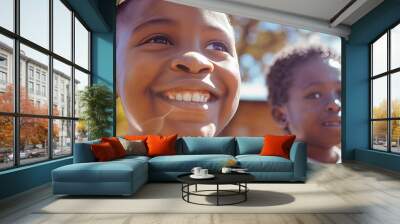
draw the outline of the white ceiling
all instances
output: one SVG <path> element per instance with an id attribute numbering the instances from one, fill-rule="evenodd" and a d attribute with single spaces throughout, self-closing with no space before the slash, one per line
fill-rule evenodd
<path id="1" fill-rule="evenodd" d="M 319 32 L 331 34 L 347 38 L 351 31 L 350 26 L 374 8 L 380 4 L 384 0 L 169 0 L 169 1 L 223 12 L 271 22 Z M 347 10 L 340 11 L 348 5 Z"/>
<path id="2" fill-rule="evenodd" d="M 338 12 L 350 2 L 350 0 L 288 0 L 253 0 L 249 1 L 237 0 L 225 0 L 231 2 L 242 3 L 258 7 L 273 9 L 284 12 L 321 19 L 328 20 L 328 21 Z"/>

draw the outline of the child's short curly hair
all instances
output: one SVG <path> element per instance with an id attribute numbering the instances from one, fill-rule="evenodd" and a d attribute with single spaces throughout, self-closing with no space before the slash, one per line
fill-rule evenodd
<path id="1" fill-rule="evenodd" d="M 280 56 L 278 56 L 271 68 L 267 76 L 266 83 L 268 90 L 268 101 L 271 105 L 280 106 L 288 101 L 288 91 L 291 87 L 294 74 L 293 69 L 297 66 L 303 64 L 312 58 L 316 57 L 320 57 L 323 59 L 332 59 L 340 61 L 340 57 L 333 51 L 331 49 L 318 46 L 312 46 L 308 47 L 297 47 L 288 51 L 284 51 Z"/>

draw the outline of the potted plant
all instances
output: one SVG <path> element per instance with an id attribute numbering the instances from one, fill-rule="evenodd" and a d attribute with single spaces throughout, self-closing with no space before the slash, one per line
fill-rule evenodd
<path id="1" fill-rule="evenodd" d="M 87 87 L 79 93 L 80 97 L 79 106 L 81 107 L 82 111 L 81 117 L 83 121 L 79 123 L 81 127 L 83 125 L 87 127 L 88 135 L 89 140 L 91 140 L 107 136 L 111 136 L 108 130 L 112 125 L 112 119 L 114 104 L 114 99 L 113 92 L 109 88 L 102 84 L 96 84 Z"/>

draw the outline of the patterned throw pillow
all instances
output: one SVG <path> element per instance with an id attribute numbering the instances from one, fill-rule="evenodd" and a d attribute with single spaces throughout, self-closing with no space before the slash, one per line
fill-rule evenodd
<path id="1" fill-rule="evenodd" d="M 144 141 L 140 140 L 127 140 L 123 138 L 119 138 L 120 141 L 122 145 L 125 150 L 127 155 L 131 155 L 146 156 L 147 154 L 147 150 Z"/>

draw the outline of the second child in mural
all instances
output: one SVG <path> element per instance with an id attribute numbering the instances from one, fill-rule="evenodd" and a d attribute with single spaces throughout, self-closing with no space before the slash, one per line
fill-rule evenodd
<path id="1" fill-rule="evenodd" d="M 276 60 L 271 68 L 267 78 L 267 84 L 269 93 L 268 100 L 272 107 L 272 116 L 285 131 L 289 134 L 295 134 L 299 140 L 307 142 L 308 157 L 310 161 L 325 163 L 337 163 L 341 161 L 341 155 L 339 146 L 341 137 L 341 83 L 340 62 L 338 58 L 331 50 L 318 47 L 303 47 L 291 50 L 281 54 Z"/>
<path id="2" fill-rule="evenodd" d="M 161 0 L 127 0 L 118 6 L 117 17 L 116 46 L 117 76 L 117 90 L 128 125 L 128 134 L 173 134 L 177 133 L 182 136 L 215 136 L 222 130 L 235 114 L 239 103 L 240 73 L 238 59 L 235 47 L 234 31 L 226 14 L 181 5 Z"/>

